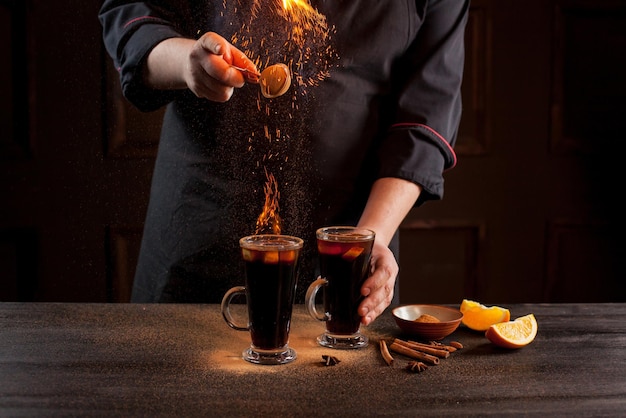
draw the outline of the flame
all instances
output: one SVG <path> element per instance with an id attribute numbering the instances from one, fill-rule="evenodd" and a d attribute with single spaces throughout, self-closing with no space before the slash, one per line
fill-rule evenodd
<path id="1" fill-rule="evenodd" d="M 325 16 L 321 14 L 311 6 L 308 0 L 282 0 L 283 12 L 281 13 L 291 24 L 292 32 L 291 37 L 291 41 L 295 43 L 301 51 L 305 50 L 307 38 L 313 34 L 318 38 L 321 36 L 325 39 L 328 34 L 327 24 Z"/>
<path id="2" fill-rule="evenodd" d="M 295 9 L 295 8 L 299 8 L 304 9 L 310 12 L 314 11 L 312 7 L 308 2 L 307 0 L 282 0 L 283 6 L 283 8 L 287 11 L 291 11 Z"/>
<path id="3" fill-rule="evenodd" d="M 264 186 L 265 200 L 263 209 L 256 222 L 256 230 L 255 234 L 262 234 L 267 233 L 276 234 L 280 234 L 282 221 L 279 214 L 279 199 L 280 195 L 278 189 L 278 184 L 273 174 L 267 172 L 267 169 L 265 172 L 267 180 Z"/>

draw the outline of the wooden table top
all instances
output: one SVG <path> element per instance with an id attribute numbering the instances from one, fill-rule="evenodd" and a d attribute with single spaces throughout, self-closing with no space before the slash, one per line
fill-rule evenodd
<path id="1" fill-rule="evenodd" d="M 257 366 L 241 360 L 241 351 L 249 345 L 249 333 L 232 330 L 224 322 L 218 305 L 14 303 L 0 303 L 0 416 L 182 416 L 467 416 L 471 415 L 626 416 L 626 304 L 510 304 L 512 319 L 533 312 L 540 328 L 534 342 L 519 350 L 498 349 L 481 334 L 461 327 L 443 342 L 457 340 L 465 347 L 421 373 L 411 373 L 404 368 L 409 359 L 397 354 L 391 368 L 382 359 L 377 343 L 380 338 L 402 337 L 389 311 L 363 331 L 372 341 L 367 348 L 351 351 L 326 349 L 317 345 L 314 338 L 323 331 L 323 324 L 310 318 L 302 305 L 295 305 L 289 345 L 299 354 L 291 364 L 276 366 Z M 335 366 L 324 366 L 322 355 L 333 355 L 341 361 Z"/>

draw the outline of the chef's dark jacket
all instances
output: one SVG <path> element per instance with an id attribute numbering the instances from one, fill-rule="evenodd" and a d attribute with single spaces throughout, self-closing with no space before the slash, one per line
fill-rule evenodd
<path id="1" fill-rule="evenodd" d="M 139 109 L 148 112 L 166 106 L 132 299 L 137 302 L 219 302 L 229 287 L 245 284 L 237 239 L 256 232 L 256 221 L 263 208 L 268 177 L 275 176 L 278 187 L 282 233 L 303 237 L 305 244 L 297 293 L 299 301 L 315 275 L 315 229 L 322 226 L 356 224 L 363 209 L 372 183 L 380 177 L 397 177 L 419 184 L 424 188 L 417 204 L 443 197 L 443 172 L 457 163 L 453 149 L 461 113 L 461 87 L 464 57 L 464 33 L 469 0 L 312 0 L 310 4 L 326 19 L 329 37 L 319 37 L 315 30 L 305 34 L 305 48 L 294 48 L 292 23 L 277 11 L 281 0 L 167 1 L 146 2 L 105 0 L 99 14 L 106 48 L 119 72 L 124 96 Z M 246 84 L 225 104 L 198 98 L 189 90 L 161 91 L 148 88 L 142 82 L 142 67 L 150 51 L 157 43 L 172 37 L 197 38 L 209 30 L 218 33 L 254 59 L 260 69 L 273 63 L 302 64 L 292 67 L 294 81 L 289 91 L 279 98 L 265 99 L 256 84 Z M 327 70 L 321 78 L 316 71 L 321 66 Z M 397 233 L 392 246 L 397 256 Z"/>

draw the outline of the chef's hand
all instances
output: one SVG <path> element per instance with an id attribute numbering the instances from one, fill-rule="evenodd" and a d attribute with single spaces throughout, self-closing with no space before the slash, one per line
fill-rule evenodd
<path id="1" fill-rule="evenodd" d="M 393 298 L 395 282 L 399 271 L 399 267 L 394 255 L 390 249 L 384 244 L 375 241 L 371 258 L 371 275 L 364 283 L 361 289 L 361 294 L 366 297 L 359 306 L 358 311 L 363 325 L 368 325 L 381 314 L 391 303 Z"/>
<path id="2" fill-rule="evenodd" d="M 372 186 L 367 203 L 357 226 L 374 230 L 376 234 L 371 260 L 371 274 L 361 288 L 361 294 L 365 297 L 358 309 L 362 324 L 367 325 L 383 313 L 393 300 L 395 282 L 399 271 L 399 267 L 394 255 L 388 247 L 401 223 L 417 200 L 421 192 L 421 186 L 415 183 L 398 178 L 378 178 Z"/>
<path id="3" fill-rule="evenodd" d="M 196 41 L 190 50 L 184 78 L 187 86 L 196 96 L 218 102 L 224 102 L 230 99 L 235 89 L 242 87 L 246 81 L 254 83 L 258 82 L 258 71 L 255 65 L 247 58 L 245 54 L 219 35 L 212 32 L 207 32 Z M 231 65 L 250 70 L 250 72 L 242 72 L 232 67 Z"/>
<path id="4" fill-rule="evenodd" d="M 235 88 L 241 88 L 246 82 L 258 83 L 258 71 L 255 65 L 242 52 L 216 33 L 208 32 L 197 40 L 185 38 L 169 38 L 156 45 L 149 54 L 144 69 L 144 82 L 151 88 L 167 90 L 182 89 L 189 89 L 198 97 L 217 102 L 227 102 L 231 97 Z M 250 71 L 243 72 L 232 67 L 233 65 Z"/>

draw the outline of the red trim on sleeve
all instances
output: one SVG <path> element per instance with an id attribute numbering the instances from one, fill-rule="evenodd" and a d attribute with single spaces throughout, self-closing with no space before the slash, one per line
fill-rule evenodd
<path id="1" fill-rule="evenodd" d="M 138 21 L 148 19 L 153 19 L 157 20 L 157 18 L 153 16 L 145 15 L 146 16 L 142 16 L 134 18 L 125 23 L 123 27 L 125 29 L 132 24 Z"/>
<path id="2" fill-rule="evenodd" d="M 427 130 L 433 134 L 449 151 L 452 156 L 453 161 L 450 167 L 446 171 L 450 169 L 454 168 L 457 162 L 457 158 L 455 153 L 449 142 L 445 140 L 445 138 L 436 131 L 427 125 L 415 123 L 398 123 L 393 125 L 392 124 L 392 128 L 397 127 L 419 127 Z"/>

